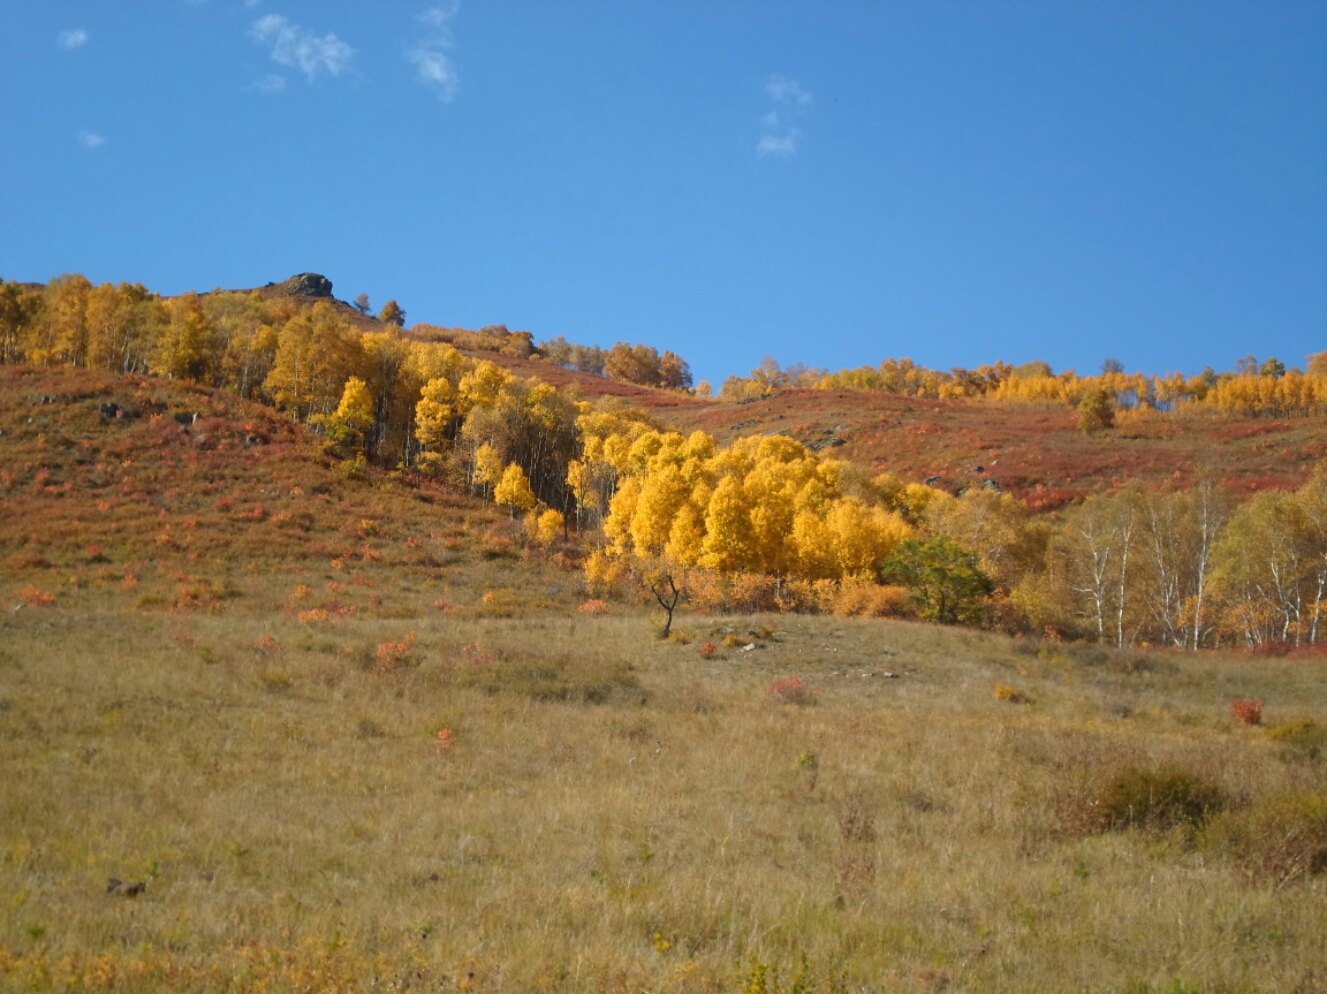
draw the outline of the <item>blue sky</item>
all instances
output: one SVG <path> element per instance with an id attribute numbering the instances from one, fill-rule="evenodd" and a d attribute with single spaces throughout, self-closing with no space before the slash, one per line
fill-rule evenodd
<path id="1" fill-rule="evenodd" d="M 375 308 L 395 296 L 412 321 L 472 327 L 495 323 L 583 343 L 643 342 L 682 353 L 700 380 L 747 372 L 764 357 L 837 369 L 904 355 L 933 368 L 1037 359 L 1091 373 L 1109 356 L 1147 372 L 1230 368 L 1246 353 L 1302 365 L 1306 353 L 1327 349 L 1327 2 L 833 2 L 466 0 L 447 4 L 276 0 L 48 1 L 8 6 L 0 53 L 0 276 L 31 281 L 80 271 L 96 282 L 132 280 L 164 293 L 251 286 L 310 269 L 328 275 L 343 299 L 367 291 Z"/>

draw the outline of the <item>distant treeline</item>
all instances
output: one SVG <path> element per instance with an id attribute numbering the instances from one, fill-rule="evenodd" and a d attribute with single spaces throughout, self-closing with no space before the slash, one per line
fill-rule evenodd
<path id="1" fill-rule="evenodd" d="M 1327 355 L 1326 351 L 1309 356 L 1304 370 L 1290 368 L 1274 357 L 1260 362 L 1252 356 L 1244 357 L 1233 371 L 1217 373 L 1209 367 L 1193 377 L 1177 373 L 1160 376 L 1126 372 L 1118 362 L 1107 359 L 1100 374 L 1080 376 L 1071 370 L 1056 374 L 1046 362 L 1035 361 L 1016 366 L 1000 362 L 969 369 L 934 370 L 916 365 L 909 359 L 887 359 L 875 367 L 867 366 L 831 373 L 798 365 L 784 368 L 768 357 L 746 377 L 732 376 L 721 385 L 720 398 L 735 400 L 764 396 L 782 389 L 865 390 L 926 399 L 983 399 L 998 402 L 1079 407 L 1091 395 L 1103 391 L 1118 409 L 1145 408 L 1164 411 L 1182 408 L 1204 407 L 1251 416 L 1291 417 L 1327 413 Z"/>

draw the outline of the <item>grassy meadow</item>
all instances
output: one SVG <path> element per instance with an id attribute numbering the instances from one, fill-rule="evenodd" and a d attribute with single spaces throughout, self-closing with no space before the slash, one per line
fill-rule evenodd
<path id="1" fill-rule="evenodd" d="M 381 479 L 355 479 L 312 460 L 308 442 L 289 423 L 190 388 L 43 374 L 39 387 L 13 374 L 0 398 L 0 775 L 0 989 L 18 991 L 897 992 L 1312 992 L 1327 989 L 1327 661 L 1323 656 L 1129 653 L 910 623 L 802 616 L 704 617 L 680 611 L 671 640 L 655 638 L 659 612 L 629 603 L 586 602 L 577 574 L 553 556 L 526 550 L 515 524 L 460 497 Z M 111 397 L 142 412 L 130 422 L 101 420 L 97 405 Z M 185 427 L 172 415 L 201 408 L 207 415 Z"/>

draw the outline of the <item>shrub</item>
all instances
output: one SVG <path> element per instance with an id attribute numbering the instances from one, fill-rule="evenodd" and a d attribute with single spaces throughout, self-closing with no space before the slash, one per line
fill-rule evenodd
<path id="1" fill-rule="evenodd" d="M 998 684 L 994 690 L 994 696 L 997 700 L 1009 703 L 1018 704 L 1031 703 L 1031 697 L 1025 693 L 1005 684 Z"/>
<path id="2" fill-rule="evenodd" d="M 278 693 L 285 693 L 293 688 L 293 679 L 289 672 L 283 669 L 269 669 L 262 672 L 259 678 L 264 687 L 270 691 Z"/>
<path id="3" fill-rule="evenodd" d="M 707 640 L 698 647 L 697 652 L 702 659 L 709 659 L 717 655 L 718 649 L 713 641 Z"/>
<path id="4" fill-rule="evenodd" d="M 818 697 L 818 691 L 805 683 L 800 677 L 793 676 L 775 680 L 768 686 L 768 694 L 778 703 L 805 706 L 814 704 Z"/>
<path id="5" fill-rule="evenodd" d="M 355 733 L 355 737 L 362 740 L 369 739 L 381 738 L 385 737 L 386 733 L 382 726 L 377 722 L 371 719 L 366 718 L 362 718 L 356 723 Z"/>
<path id="6" fill-rule="evenodd" d="M 1204 834 L 1203 841 L 1215 851 L 1224 853 L 1234 860 L 1249 878 L 1280 885 L 1299 878 L 1327 872 L 1327 795 L 1313 791 L 1299 791 L 1272 795 L 1261 799 L 1243 811 L 1225 813 L 1214 819 Z"/>
<path id="7" fill-rule="evenodd" d="M 1089 434 L 1113 428 L 1115 421 L 1115 412 L 1113 399 L 1106 389 L 1099 387 L 1084 395 L 1077 408 L 1077 428 L 1084 433 Z"/>
<path id="8" fill-rule="evenodd" d="M 789 980 L 782 980 L 778 963 L 768 963 L 753 956 L 749 964 L 739 975 L 740 994 L 844 994 L 848 988 L 844 978 L 834 973 L 824 977 L 817 976 L 812 972 L 805 954 L 801 954 Z"/>
<path id="9" fill-rule="evenodd" d="M 527 537 L 536 544 L 548 548 L 564 533 L 564 516 L 559 511 L 552 509 L 546 509 L 541 512 L 533 510 L 527 515 L 524 521 L 524 527 Z"/>
<path id="10" fill-rule="evenodd" d="M 55 605 L 56 597 L 51 593 L 31 585 L 27 585 L 20 590 L 18 596 L 24 605 L 32 607 L 43 607 Z"/>
<path id="11" fill-rule="evenodd" d="M 1240 723 L 1249 726 L 1255 726 L 1261 724 L 1263 703 L 1261 699 L 1250 699 L 1234 699 L 1229 706 L 1232 717 Z"/>
<path id="12" fill-rule="evenodd" d="M 1189 772 L 1178 768 L 1150 769 L 1131 767 L 1120 771 L 1109 780 L 1096 798 L 1097 827 L 1102 830 L 1116 830 L 1130 827 L 1163 830 L 1179 826 L 1200 827 L 1213 815 L 1224 809 L 1228 803 L 1225 793 L 1220 787 Z"/>
<path id="13" fill-rule="evenodd" d="M 378 645 L 375 654 L 375 661 L 373 667 L 373 673 L 380 675 L 385 675 L 397 670 L 414 648 L 417 636 L 415 630 L 410 630 L 404 639 L 397 641 L 388 641 Z"/>
<path id="14" fill-rule="evenodd" d="M 1284 758 L 1297 761 L 1318 761 L 1327 747 L 1327 727 L 1319 726 L 1311 718 L 1297 722 L 1274 726 L 1268 729 L 1268 737 L 1279 745 Z"/>
<path id="15" fill-rule="evenodd" d="M 992 582 L 980 567 L 976 554 L 943 535 L 925 542 L 915 539 L 904 540 L 880 568 L 881 579 L 887 584 L 897 584 L 907 588 L 921 618 L 946 624 L 978 622 L 985 602 L 994 589 Z"/>
<path id="16" fill-rule="evenodd" d="M 907 587 L 893 585 L 861 584 L 844 584 L 833 599 L 832 612 L 836 617 L 906 617 L 914 614 L 911 594 Z"/>
<path id="17" fill-rule="evenodd" d="M 598 615 L 607 613 L 609 609 L 608 604 L 604 601 L 600 599 L 590 599 L 581 604 L 576 610 L 580 613 L 590 615 Z"/>
<path id="18" fill-rule="evenodd" d="M 831 580 L 821 580 L 813 581 L 789 579 L 784 581 L 776 597 L 777 610 L 784 613 L 819 613 L 830 608 L 837 593 L 838 584 Z"/>
<path id="19" fill-rule="evenodd" d="M 775 577 L 758 573 L 735 573 L 730 579 L 727 605 L 729 610 L 748 613 L 777 610 L 778 604 L 779 582 Z"/>

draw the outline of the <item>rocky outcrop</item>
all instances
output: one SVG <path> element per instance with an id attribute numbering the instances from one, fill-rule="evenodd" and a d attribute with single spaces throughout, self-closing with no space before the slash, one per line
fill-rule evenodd
<path id="1" fill-rule="evenodd" d="M 332 282 L 322 275 L 315 273 L 303 273 L 292 276 L 276 286 L 283 292 L 290 295 L 318 298 L 332 298 Z"/>

